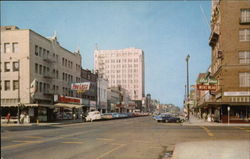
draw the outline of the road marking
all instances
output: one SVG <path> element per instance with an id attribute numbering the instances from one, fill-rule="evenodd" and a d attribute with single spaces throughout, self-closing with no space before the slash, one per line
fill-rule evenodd
<path id="1" fill-rule="evenodd" d="M 30 141 L 24 140 L 26 141 L 22 140 L 14 140 L 11 142 L 15 142 L 28 143 L 43 143 L 43 141 Z"/>
<path id="2" fill-rule="evenodd" d="M 111 141 L 115 140 L 114 139 L 104 138 L 96 138 L 96 140 Z"/>
<path id="3" fill-rule="evenodd" d="M 242 130 L 245 130 L 246 132 L 250 132 L 250 129 L 248 128 L 236 127 L 234 127 Z"/>
<path id="4" fill-rule="evenodd" d="M 28 145 L 31 143 L 19 143 L 21 144 L 17 144 L 5 146 L 1 146 L 1 150 L 12 148 L 20 147 L 21 146 Z"/>
<path id="5" fill-rule="evenodd" d="M 215 135 L 208 129 L 208 128 L 204 126 L 199 126 L 204 129 L 208 135 L 209 136 L 211 137 Z"/>
<path id="6" fill-rule="evenodd" d="M 144 144 L 153 144 L 151 142 L 147 142 L 139 140 L 134 140 L 134 142 Z"/>
<path id="7" fill-rule="evenodd" d="M 27 136 L 24 138 L 30 138 L 39 139 L 44 137 L 38 136 Z"/>
<path id="8" fill-rule="evenodd" d="M 63 142 L 61 143 L 68 144 L 82 144 L 84 142 Z"/>
<path id="9" fill-rule="evenodd" d="M 57 140 L 62 139 L 68 137 L 72 137 L 72 136 L 85 134 L 90 132 L 94 130 L 95 130 L 97 129 L 92 129 L 91 131 L 79 132 L 71 134 L 64 135 L 57 137 L 53 137 L 49 139 L 43 141 L 40 143 L 44 142 L 48 142 Z M 34 144 L 36 144 L 40 142 L 36 142 L 32 141 L 34 142 L 26 142 L 18 144 L 5 146 L 1 146 L 1 150 L 12 148 L 21 147 L 19 146 L 24 146 Z"/>
<path id="10" fill-rule="evenodd" d="M 97 157 L 96 159 L 100 159 L 109 154 L 121 148 L 122 147 L 123 147 L 127 144 L 122 144 L 118 146 L 103 154 Z"/>

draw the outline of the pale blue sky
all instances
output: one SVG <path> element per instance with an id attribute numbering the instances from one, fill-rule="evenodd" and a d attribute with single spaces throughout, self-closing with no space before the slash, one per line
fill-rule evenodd
<path id="1" fill-rule="evenodd" d="M 210 29 L 206 20 L 210 21 L 210 13 L 211 1 L 158 1 L 154 2 L 144 1 L 94 2 L 75 1 L 71 2 L 61 1 L 56 1 L 32 2 L 28 1 L 22 2 L 1 2 L 1 25 L 15 25 L 22 29 L 31 29 L 46 37 L 52 36 L 55 30 L 61 45 L 69 50 L 74 51 L 79 47 L 83 58 L 83 68 L 93 69 L 93 52 L 95 48 L 95 44 L 98 43 L 99 49 L 120 49 L 130 47 L 134 47 L 143 49 L 145 54 L 145 93 L 151 93 L 152 98 L 160 100 L 163 103 L 172 103 L 181 107 L 183 106 L 184 90 L 184 86 L 186 83 L 186 64 L 185 59 L 187 54 L 190 53 L 190 84 L 194 83 L 199 72 L 205 72 L 209 66 L 210 62 L 210 48 L 208 44 Z M 202 14 L 202 7 L 205 14 Z"/>

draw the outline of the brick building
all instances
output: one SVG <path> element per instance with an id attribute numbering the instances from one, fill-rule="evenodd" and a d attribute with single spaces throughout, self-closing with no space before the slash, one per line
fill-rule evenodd
<path id="1" fill-rule="evenodd" d="M 230 109 L 230 122 L 249 122 L 250 118 L 250 4 L 248 0 L 236 1 L 216 0 L 212 2 L 211 32 L 209 40 L 209 45 L 211 46 L 212 52 L 211 71 L 209 76 L 218 80 L 217 88 L 216 91 L 210 91 L 211 99 L 203 103 L 203 108 L 207 110 L 208 114 L 219 114 L 219 120 L 222 122 L 228 122 L 228 109 Z"/>

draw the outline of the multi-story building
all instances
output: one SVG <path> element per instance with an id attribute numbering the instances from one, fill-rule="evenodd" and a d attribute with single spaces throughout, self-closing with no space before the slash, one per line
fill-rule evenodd
<path id="1" fill-rule="evenodd" d="M 62 47 L 57 40 L 57 37 L 47 38 L 29 29 L 20 29 L 15 26 L 1 26 L 1 97 L 2 115 L 7 112 L 11 112 L 11 117 L 24 112 L 28 114 L 33 121 L 39 120 L 42 121 L 53 120 L 55 117 L 55 107 L 62 107 L 64 106 L 72 108 L 77 104 L 82 104 L 80 98 L 76 98 L 78 94 L 70 89 L 70 84 L 73 82 L 80 82 L 81 72 L 81 56 L 79 52 L 74 53 Z M 65 112 L 59 112 L 58 116 L 65 117 Z"/>
<path id="2" fill-rule="evenodd" d="M 86 112 L 90 111 L 90 107 L 95 109 L 96 108 L 97 96 L 97 74 L 93 73 L 89 70 L 83 69 L 81 69 L 81 82 L 89 82 L 90 84 L 90 89 L 82 93 L 80 93 L 83 101 L 83 109 L 84 113 L 88 113 Z"/>
<path id="3" fill-rule="evenodd" d="M 102 77 L 98 75 L 97 82 L 97 99 L 96 110 L 97 110 L 103 113 L 106 113 L 107 109 L 107 94 L 108 84 L 108 80 L 103 78 Z"/>
<path id="4" fill-rule="evenodd" d="M 141 102 L 143 95 L 144 97 L 144 54 L 143 50 L 139 49 L 131 48 L 125 48 L 127 49 L 115 50 L 95 50 L 94 53 L 95 58 L 94 61 L 95 65 L 94 66 L 96 71 L 98 71 L 100 75 L 101 75 L 109 81 L 109 87 L 116 87 L 120 86 L 125 89 L 128 90 L 130 96 L 132 100 L 138 101 L 140 100 Z"/>
<path id="5" fill-rule="evenodd" d="M 213 96 L 212 101 L 206 103 L 205 106 L 209 108 L 212 113 L 217 110 L 221 114 L 220 118 L 222 122 L 228 122 L 228 110 L 230 114 L 230 122 L 244 122 L 250 120 L 250 50 L 250 4 L 248 0 L 237 1 L 215 0 L 211 2 L 212 4 L 211 33 L 209 43 L 212 49 L 212 53 L 211 76 L 218 80 L 217 90 L 211 93 Z"/>

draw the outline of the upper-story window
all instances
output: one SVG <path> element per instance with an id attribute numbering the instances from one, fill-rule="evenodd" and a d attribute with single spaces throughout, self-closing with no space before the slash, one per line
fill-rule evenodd
<path id="1" fill-rule="evenodd" d="M 18 43 L 16 42 L 14 43 L 12 43 L 12 51 L 13 53 L 17 53 L 18 51 Z"/>
<path id="2" fill-rule="evenodd" d="M 13 80 L 13 90 L 18 90 L 19 88 L 19 81 L 17 80 Z"/>
<path id="3" fill-rule="evenodd" d="M 10 72 L 10 62 L 5 62 L 4 64 L 4 68 L 5 72 Z"/>
<path id="4" fill-rule="evenodd" d="M 42 49 L 43 48 L 39 47 L 39 55 L 41 58 L 42 54 Z"/>
<path id="5" fill-rule="evenodd" d="M 35 45 L 35 55 L 38 56 L 38 47 L 39 46 Z"/>
<path id="6" fill-rule="evenodd" d="M 4 43 L 4 53 L 8 53 L 11 52 L 10 43 Z"/>
<path id="7" fill-rule="evenodd" d="M 241 15 L 240 22 L 243 23 L 249 23 L 250 21 L 250 9 L 241 9 Z"/>
<path id="8" fill-rule="evenodd" d="M 10 90 L 10 80 L 5 80 L 7 81 L 4 81 L 5 86 L 4 87 L 5 92 L 6 91 Z"/>
<path id="9" fill-rule="evenodd" d="M 249 64 L 250 62 L 250 51 L 241 51 L 243 52 L 239 52 L 239 63 L 242 64 Z"/>
<path id="10" fill-rule="evenodd" d="M 13 62 L 13 71 L 19 71 L 19 62 Z"/>
<path id="11" fill-rule="evenodd" d="M 239 83 L 240 87 L 250 87 L 250 72 L 243 72 L 239 73 Z"/>
<path id="12" fill-rule="evenodd" d="M 239 40 L 242 41 L 250 41 L 250 29 L 248 28 L 244 29 L 240 29 L 239 32 Z"/>

